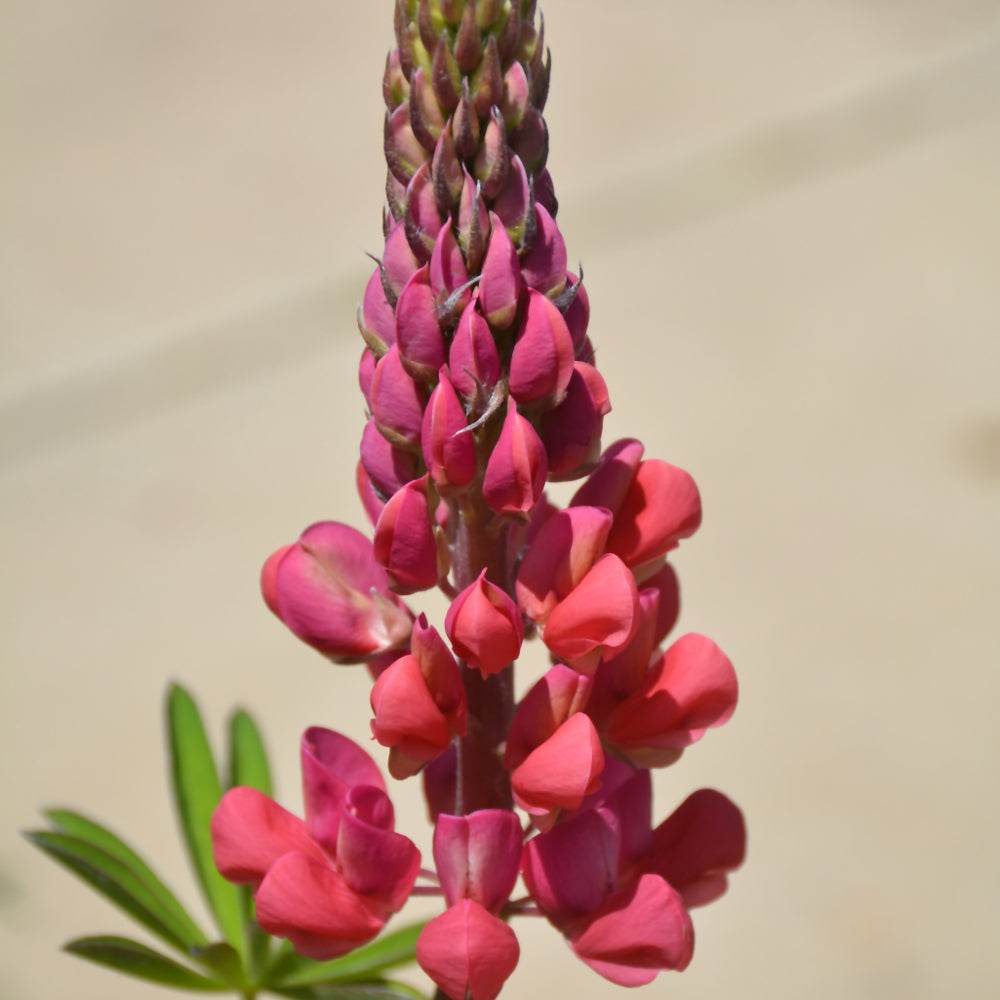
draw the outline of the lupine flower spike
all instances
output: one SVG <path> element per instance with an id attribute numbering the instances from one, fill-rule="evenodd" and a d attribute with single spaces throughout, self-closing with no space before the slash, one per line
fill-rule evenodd
<path id="1" fill-rule="evenodd" d="M 688 633 L 664 646 L 679 614 L 679 588 L 668 555 L 701 525 L 701 499 L 692 477 L 626 438 L 600 449 L 610 392 L 596 365 L 583 272 L 571 273 L 547 160 L 548 132 L 543 117 L 551 65 L 534 0 L 395 0 L 395 39 L 384 73 L 385 241 L 357 312 L 364 345 L 358 377 L 370 419 L 360 430 L 359 494 L 373 527 L 371 539 L 342 524 L 321 521 L 266 561 L 261 582 L 266 603 L 295 635 L 338 664 L 367 663 L 372 674 L 370 730 L 396 780 L 421 775 L 434 830 L 432 874 L 408 838 L 395 830 L 391 803 L 374 760 L 346 737 L 315 727 L 302 740 L 306 820 L 294 817 L 261 793 L 239 787 L 226 794 L 211 824 L 217 865 L 227 878 L 253 887 L 260 924 L 314 958 L 341 955 L 371 938 L 403 904 L 421 872 L 444 903 L 420 934 L 415 956 L 444 998 L 494 1000 L 517 965 L 520 950 L 512 922 L 544 915 L 583 963 L 613 983 L 634 987 L 691 962 L 695 941 L 690 909 L 717 899 L 745 855 L 745 829 L 739 809 L 717 790 L 697 790 L 657 825 L 653 818 L 651 768 L 664 768 L 734 713 L 738 691 L 732 663 L 710 638 Z M 516 702 L 512 673 L 523 644 L 534 638 L 544 643 L 551 665 Z M 437 628 L 403 603 L 436 586 L 452 603 Z M 547 482 L 580 481 L 562 510 L 545 493 Z M 512 900 L 519 877 L 529 894 Z"/>

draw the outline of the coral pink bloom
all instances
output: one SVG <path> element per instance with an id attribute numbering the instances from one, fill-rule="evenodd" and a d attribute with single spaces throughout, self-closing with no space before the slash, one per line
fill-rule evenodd
<path id="1" fill-rule="evenodd" d="M 445 899 L 449 906 L 464 898 L 473 899 L 491 913 L 498 913 L 513 891 L 520 869 L 523 834 L 517 814 L 505 809 L 482 809 L 464 816 L 438 815 L 434 836 L 434 857 Z"/>
<path id="2" fill-rule="evenodd" d="M 393 777 L 401 779 L 415 774 L 427 763 L 448 747 L 453 735 L 465 735 L 467 723 L 467 700 L 458 665 L 436 630 L 428 626 L 425 616 L 421 615 L 415 623 L 411 640 L 411 653 L 398 658 L 379 675 L 371 693 L 370 700 L 375 717 L 371 723 L 373 735 L 379 743 L 390 748 L 389 770 Z"/>
<path id="3" fill-rule="evenodd" d="M 417 941 L 416 954 L 420 966 L 452 1000 L 494 1000 L 517 965 L 520 953 L 516 936 L 509 926 L 472 899 L 462 899 L 425 925 Z"/>
<path id="4" fill-rule="evenodd" d="M 544 629 L 543 640 L 553 654 L 585 673 L 592 673 L 602 657 L 621 649 L 631 640 L 639 623 L 639 599 L 634 577 L 617 555 L 605 554 L 594 565 L 579 584 L 550 614 Z"/>
<path id="5" fill-rule="evenodd" d="M 641 463 L 620 507 L 615 510 L 615 523 L 608 541 L 607 550 L 618 554 L 631 567 L 638 567 L 663 555 L 697 530 L 702 518 L 700 495 L 692 477 L 684 470 L 654 458 Z"/>
<path id="6" fill-rule="evenodd" d="M 420 862 L 419 852 L 409 839 L 393 831 L 393 810 L 375 762 L 353 741 L 332 731 L 312 727 L 303 737 L 302 756 L 306 819 L 301 821 L 258 790 L 240 786 L 225 793 L 212 818 L 211 831 L 216 867 L 229 880 L 254 886 L 258 922 L 268 933 L 289 938 L 300 953 L 321 960 L 344 954 L 375 936 L 391 914 L 402 906 L 414 885 Z"/>
<path id="7" fill-rule="evenodd" d="M 681 637 L 650 666 L 641 686 L 611 712 L 603 731 L 604 738 L 634 765 L 647 767 L 667 765 L 677 759 L 685 747 L 701 738 L 708 729 L 723 725 L 735 711 L 738 695 L 738 682 L 731 662 L 712 640 L 693 633 Z"/>
<path id="8" fill-rule="evenodd" d="M 637 439 L 626 439 L 617 440 L 605 450 L 598 465 L 575 493 L 571 501 L 571 506 L 585 505 L 605 507 L 615 513 L 622 504 L 642 459 L 644 447 Z"/>
<path id="9" fill-rule="evenodd" d="M 611 513 L 605 509 L 585 506 L 578 506 L 555 512 L 546 519 L 529 545 L 518 569 L 515 591 L 519 605 L 528 617 L 536 622 L 543 622 L 561 600 L 565 599 L 581 582 L 603 551 L 612 523 Z"/>
<path id="10" fill-rule="evenodd" d="M 374 535 L 373 549 L 376 560 L 385 570 L 396 593 L 410 593 L 434 586 L 438 579 L 438 551 L 431 518 L 428 491 L 428 475 L 407 484 L 388 500 L 377 522 Z"/>
<path id="11" fill-rule="evenodd" d="M 475 582 L 464 589 L 453 601 L 446 615 L 445 628 L 456 654 L 472 667 L 480 670 L 483 676 L 499 672 L 518 657 L 524 634 L 523 621 L 516 605 L 503 590 L 486 580 L 484 569 Z"/>
<path id="12" fill-rule="evenodd" d="M 605 761 L 599 737 L 592 722 L 586 714 L 580 712 L 571 716 L 544 742 L 531 752 L 511 773 L 511 786 L 515 802 L 532 815 L 536 825 L 544 829 L 554 823 L 556 809 L 578 809 L 584 798 L 598 788 Z"/>
<path id="13" fill-rule="evenodd" d="M 506 417 L 498 440 L 487 462 L 482 489 L 484 498 L 491 508 L 499 513 L 510 514 L 528 513 L 538 502 L 544 489 L 547 473 L 547 460 L 543 443 L 529 421 L 518 412 L 514 399 L 509 397 Z"/>
<path id="14" fill-rule="evenodd" d="M 389 590 L 389 578 L 375 560 L 372 543 L 362 534 L 349 526 L 335 522 L 320 522 L 305 530 L 297 542 L 275 552 L 264 565 L 261 576 L 261 588 L 268 607 L 301 639 L 335 661 L 343 663 L 359 662 L 404 644 L 410 632 L 411 618 L 404 605 Z"/>
<path id="15" fill-rule="evenodd" d="M 678 892 L 663 879 L 653 874 L 643 874 L 636 882 L 609 896 L 589 918 L 584 927 L 571 937 L 573 952 L 601 975 L 619 985 L 632 987 L 649 983 L 663 969 L 684 970 L 693 956 L 694 932 L 690 917 Z"/>

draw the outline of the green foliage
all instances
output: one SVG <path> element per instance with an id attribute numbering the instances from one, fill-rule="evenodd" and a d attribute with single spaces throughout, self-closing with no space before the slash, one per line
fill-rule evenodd
<path id="1" fill-rule="evenodd" d="M 99 892 L 181 957 L 182 961 L 126 937 L 102 935 L 77 938 L 64 947 L 70 953 L 134 977 L 179 990 L 199 992 L 233 992 L 247 1000 L 262 993 L 305 1000 L 407 1000 L 423 996 L 408 985 L 386 980 L 385 972 L 414 961 L 415 943 L 422 925 L 409 925 L 339 959 L 321 963 L 296 954 L 287 942 L 272 938 L 256 924 L 252 893 L 223 879 L 214 866 L 209 828 L 211 816 L 225 789 L 241 783 L 271 794 L 270 768 L 260 732 L 249 714 L 240 709 L 231 716 L 228 729 L 228 759 L 217 767 L 196 703 L 185 689 L 173 684 L 167 694 L 166 719 L 174 801 L 189 859 L 222 938 L 212 940 L 143 858 L 108 828 L 68 808 L 45 811 L 50 828 L 27 832 L 28 840 Z"/>

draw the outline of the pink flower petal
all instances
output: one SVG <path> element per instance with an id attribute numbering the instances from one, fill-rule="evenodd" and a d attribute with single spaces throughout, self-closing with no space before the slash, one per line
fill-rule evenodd
<path id="1" fill-rule="evenodd" d="M 523 638 L 523 622 L 518 608 L 506 593 L 485 579 L 485 569 L 477 579 L 457 596 L 450 606 L 445 619 L 445 628 L 457 656 L 463 659 L 471 666 L 480 670 L 483 676 L 501 671 L 517 658 Z"/>
<path id="2" fill-rule="evenodd" d="M 510 896 L 519 874 L 522 849 L 522 832 L 519 819 L 513 811 L 500 809 L 484 809 L 462 816 L 438 815 L 434 836 L 434 857 L 446 902 L 451 906 L 463 898 L 473 899 L 491 913 L 497 913 Z"/>

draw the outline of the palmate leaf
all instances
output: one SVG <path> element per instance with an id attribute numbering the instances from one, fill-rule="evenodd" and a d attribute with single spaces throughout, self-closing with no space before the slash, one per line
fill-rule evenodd
<path id="1" fill-rule="evenodd" d="M 173 927 L 182 939 L 186 948 L 208 945 L 208 938 L 187 912 L 171 890 L 165 885 L 145 860 L 126 843 L 105 827 L 74 811 L 63 809 L 47 809 L 44 814 L 56 831 L 79 839 L 103 851 L 132 871 L 138 880 L 145 885 L 154 902 L 153 911 L 165 923 Z"/>
<path id="2" fill-rule="evenodd" d="M 416 940 L 425 924 L 420 923 L 408 926 L 379 938 L 370 944 L 341 957 L 323 962 L 307 959 L 292 952 L 268 975 L 268 982 L 276 987 L 290 988 L 321 984 L 347 983 L 374 979 L 389 970 L 415 961 Z"/>
<path id="3" fill-rule="evenodd" d="M 65 950 L 70 953 L 143 980 L 190 991 L 211 992 L 222 992 L 231 988 L 226 984 L 212 980 L 142 944 L 127 938 L 112 936 L 96 936 L 76 939 L 65 945 Z"/>
<path id="4" fill-rule="evenodd" d="M 72 871 L 161 938 L 186 953 L 193 946 L 204 944 L 204 935 L 195 927 L 196 937 L 190 934 L 190 919 L 178 921 L 173 913 L 163 908 L 161 900 L 130 867 L 106 851 L 83 839 L 59 832 L 45 831 L 31 831 L 26 834 L 28 839 L 51 857 Z"/>
<path id="5" fill-rule="evenodd" d="M 197 707 L 187 691 L 175 684 L 169 690 L 167 706 L 167 726 L 174 796 L 190 858 L 209 905 L 226 940 L 242 954 L 243 948 L 244 906 L 236 886 L 225 880 L 216 869 L 213 858 L 210 831 L 211 816 L 222 795 L 222 786 Z"/>

